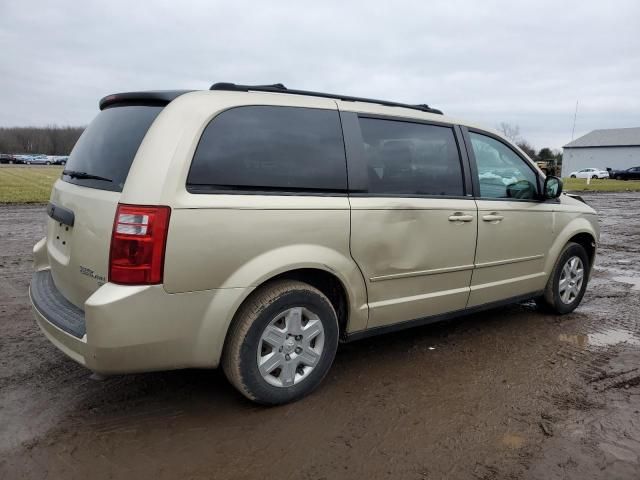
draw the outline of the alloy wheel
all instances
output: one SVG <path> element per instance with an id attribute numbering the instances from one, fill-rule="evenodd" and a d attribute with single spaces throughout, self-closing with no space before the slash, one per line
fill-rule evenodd
<path id="1" fill-rule="evenodd" d="M 559 287 L 558 289 L 561 301 L 565 304 L 570 304 L 577 298 L 580 293 L 584 279 L 584 266 L 582 260 L 577 256 L 572 256 L 566 262 L 562 269 L 559 281 Z"/>

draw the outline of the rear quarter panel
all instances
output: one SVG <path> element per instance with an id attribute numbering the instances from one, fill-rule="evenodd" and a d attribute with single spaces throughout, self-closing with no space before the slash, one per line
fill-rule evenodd
<path id="1" fill-rule="evenodd" d="M 178 208 L 173 211 L 165 258 L 165 289 L 171 293 L 204 290 L 255 287 L 281 273 L 302 268 L 315 268 L 327 271 L 338 277 L 347 290 L 350 306 L 349 331 L 363 329 L 366 325 L 367 316 L 365 286 L 361 275 L 349 252 L 350 211 L 347 197 L 320 197 L 232 195 L 193 195 L 192 203 L 203 205 L 199 208 Z"/>

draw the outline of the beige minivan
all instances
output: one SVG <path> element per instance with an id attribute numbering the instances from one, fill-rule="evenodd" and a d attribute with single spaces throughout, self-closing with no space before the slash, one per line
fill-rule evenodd
<path id="1" fill-rule="evenodd" d="M 416 105 L 288 89 L 282 85 L 252 86 L 214 84 L 209 91 L 161 91 L 115 94 L 100 100 L 100 112 L 80 138 L 49 198 L 47 234 L 34 248 L 35 271 L 29 291 L 36 319 L 47 338 L 70 357 L 100 375 L 221 365 L 232 384 L 249 399 L 265 404 L 285 403 L 302 397 L 318 386 L 332 365 L 339 342 L 424 324 L 512 302 L 534 299 L 544 308 L 560 314 L 574 310 L 582 299 L 595 256 L 599 230 L 595 212 L 578 197 L 562 194 L 561 180 L 545 176 L 525 154 L 499 134 L 446 116 L 427 105 Z"/>

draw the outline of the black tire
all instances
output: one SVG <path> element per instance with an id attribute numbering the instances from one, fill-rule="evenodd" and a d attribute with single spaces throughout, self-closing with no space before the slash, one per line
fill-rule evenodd
<path id="1" fill-rule="evenodd" d="M 48 161 L 47 160 L 46 165 L 51 165 L 51 163 L 52 162 Z"/>
<path id="2" fill-rule="evenodd" d="M 245 396 L 252 401 L 266 405 L 276 405 L 295 401 L 309 394 L 319 386 L 329 370 L 335 357 L 339 338 L 339 327 L 336 313 L 330 301 L 322 292 L 304 282 L 289 280 L 278 280 L 257 290 L 245 301 L 236 314 L 228 332 L 222 357 L 222 367 L 229 381 Z M 263 332 L 270 322 L 282 312 L 295 307 L 304 307 L 314 312 L 320 320 L 324 329 L 324 346 L 318 362 L 312 371 L 298 383 L 288 386 L 274 386 L 267 382 L 258 369 L 257 354 Z"/>
<path id="3" fill-rule="evenodd" d="M 617 180 L 621 180 L 623 178 L 619 175 L 618 175 L 614 178 Z"/>
<path id="4" fill-rule="evenodd" d="M 593 179 L 598 179 L 599 177 L 597 175 L 593 175 L 592 178 Z"/>
<path id="5" fill-rule="evenodd" d="M 576 175 L 571 175 L 570 178 L 576 178 Z"/>
<path id="6" fill-rule="evenodd" d="M 558 314 L 566 314 L 575 310 L 580 303 L 585 293 L 590 273 L 590 265 L 587 253 L 582 245 L 570 241 L 564 248 L 559 256 L 546 286 L 544 294 L 540 297 L 536 299 L 537 304 L 545 311 Z M 583 274 L 583 281 L 579 292 L 570 303 L 563 302 L 560 295 L 559 284 L 563 269 L 565 265 L 571 257 L 577 257 L 581 260 L 584 269 Z"/>

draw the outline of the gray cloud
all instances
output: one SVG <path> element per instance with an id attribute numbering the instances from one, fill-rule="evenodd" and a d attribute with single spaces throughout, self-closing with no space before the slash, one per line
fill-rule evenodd
<path id="1" fill-rule="evenodd" d="M 189 88 L 204 89 L 214 82 L 265 83 L 282 82 L 292 87 L 434 105 L 451 115 L 494 127 L 502 121 L 519 124 L 522 135 L 537 147 L 560 147 L 570 140 L 575 102 L 580 99 L 576 136 L 596 128 L 640 126 L 640 3 L 636 1 L 597 2 L 593 1 L 565 2 L 538 0 L 534 2 L 455 1 L 433 2 L 397 0 L 384 6 L 371 1 L 289 2 L 121 2 L 26 1 L 0 3 L 0 125 L 87 124 L 96 113 L 98 99 L 109 93 L 145 89 Z"/>

